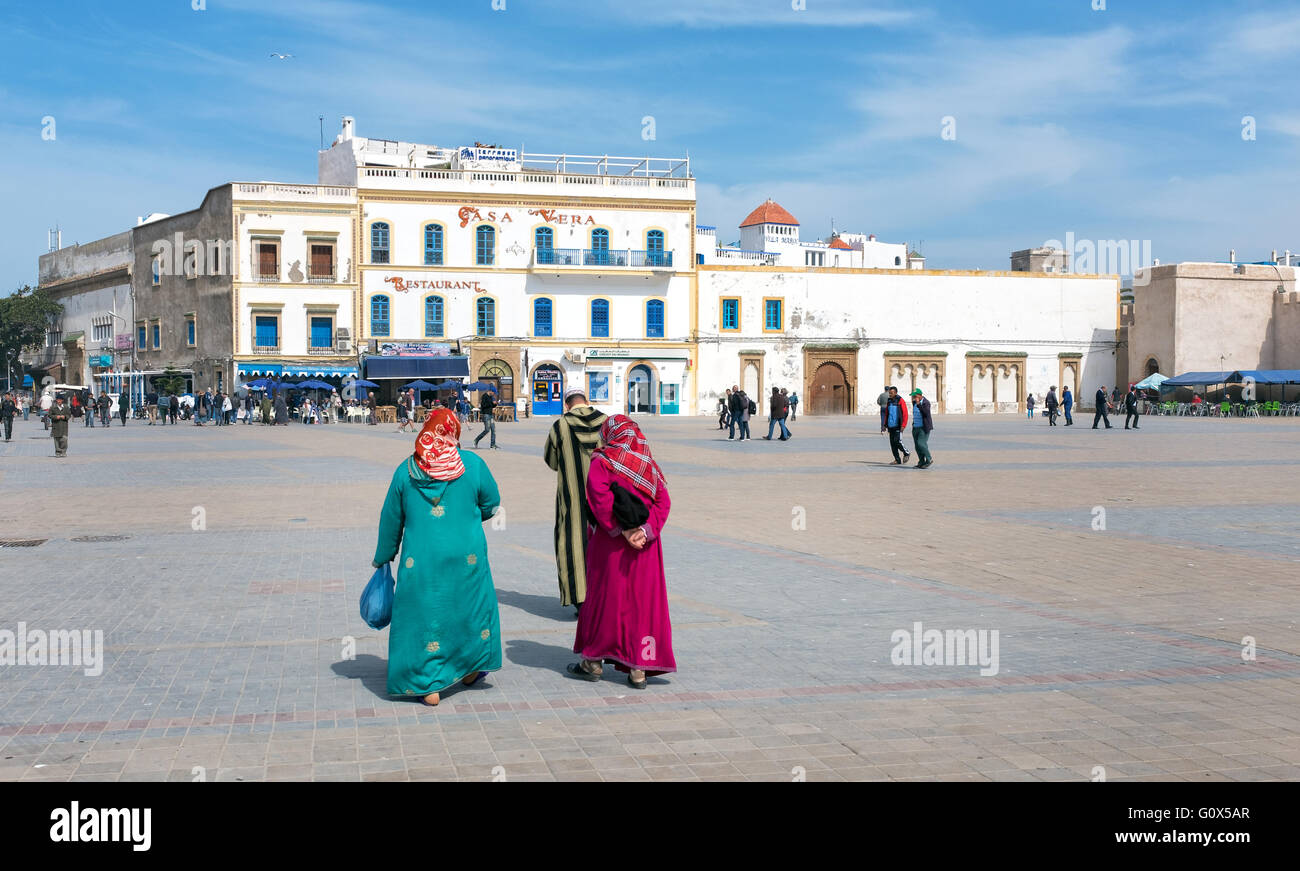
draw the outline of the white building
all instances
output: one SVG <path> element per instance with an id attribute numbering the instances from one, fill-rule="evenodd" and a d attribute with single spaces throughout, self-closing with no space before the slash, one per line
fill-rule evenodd
<path id="1" fill-rule="evenodd" d="M 695 183 L 685 160 L 525 153 L 483 145 L 454 148 L 355 137 L 351 119 L 345 119 L 342 133 L 320 158 L 321 183 L 356 187 L 360 217 L 359 264 L 361 314 L 357 336 L 370 353 L 387 343 L 420 355 L 420 344 L 457 344 L 468 357 L 466 373 L 417 356 L 366 357 L 363 375 L 380 383 L 463 375 L 498 385 L 502 401 L 527 400 L 534 414 L 558 414 L 565 389 L 583 387 L 595 405 L 608 412 L 688 413 L 694 274 Z"/>
<path id="2" fill-rule="evenodd" d="M 1082 405 L 1099 384 L 1114 384 L 1118 279 L 1114 276 L 1053 275 L 1034 273 L 801 268 L 718 264 L 699 268 L 700 331 L 697 339 L 701 412 L 711 412 L 726 389 L 738 384 L 761 403 L 775 386 L 799 394 L 805 414 L 876 413 L 876 397 L 890 383 L 906 393 L 919 386 L 933 402 L 935 412 L 1022 412 L 1029 391 L 1041 399 L 1050 386 L 1069 385 Z"/>
<path id="3" fill-rule="evenodd" d="M 733 263 L 794 267 L 839 268 L 924 269 L 924 258 L 904 244 L 879 242 L 874 234 L 834 232 L 824 240 L 805 241 L 801 239 L 800 223 L 793 215 L 769 198 L 753 210 L 740 225 L 740 239 L 736 244 L 719 244 L 715 226 L 697 226 L 697 246 L 702 264 Z"/>

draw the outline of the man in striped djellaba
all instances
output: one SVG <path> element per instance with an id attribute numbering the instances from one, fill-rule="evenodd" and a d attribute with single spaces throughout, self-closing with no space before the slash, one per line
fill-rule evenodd
<path id="1" fill-rule="evenodd" d="M 586 485 L 592 453 L 599 445 L 601 428 L 607 416 L 592 407 L 583 390 L 574 387 L 565 393 L 566 412 L 554 423 L 549 433 L 544 453 L 545 462 L 557 475 L 556 514 L 554 537 L 561 604 L 579 609 L 586 596 L 586 549 L 590 510 L 587 503 Z"/>

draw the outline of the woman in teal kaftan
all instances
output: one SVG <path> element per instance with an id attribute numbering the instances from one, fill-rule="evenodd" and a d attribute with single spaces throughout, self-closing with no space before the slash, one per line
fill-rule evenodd
<path id="1" fill-rule="evenodd" d="M 395 470 L 381 514 L 374 566 L 379 567 L 398 556 L 393 614 L 389 632 L 388 693 L 397 697 L 422 697 L 428 704 L 437 705 L 440 693 L 460 681 L 468 685 L 502 666 L 498 607 L 482 523 L 491 517 L 500 502 L 498 487 L 485 462 L 473 454 L 459 452 L 460 423 L 452 413 L 442 408 L 430 415 L 417 440 L 416 452 Z"/>

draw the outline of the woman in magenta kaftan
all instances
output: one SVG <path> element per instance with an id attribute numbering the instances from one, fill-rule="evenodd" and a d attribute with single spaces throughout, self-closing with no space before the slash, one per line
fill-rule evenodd
<path id="1" fill-rule="evenodd" d="M 618 414 L 608 419 L 601 430 L 602 448 L 594 452 L 587 482 L 587 501 L 596 526 L 590 532 L 587 554 L 587 597 L 580 611 L 574 648 L 584 659 L 568 667 L 571 674 L 589 680 L 599 680 L 602 661 L 611 661 L 619 671 L 628 672 L 630 685 L 644 689 L 646 676 L 677 671 L 672 649 L 671 626 L 660 536 L 668 517 L 671 503 L 662 473 L 650 454 L 642 432 L 630 418 Z"/>

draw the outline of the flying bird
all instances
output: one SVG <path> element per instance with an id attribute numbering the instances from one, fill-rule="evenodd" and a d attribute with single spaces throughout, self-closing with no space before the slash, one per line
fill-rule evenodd
<path id="1" fill-rule="evenodd" d="M 295 56 L 291 54 L 281 54 L 273 52 L 269 56 L 281 59 L 286 59 Z"/>

